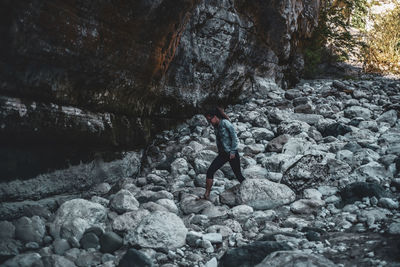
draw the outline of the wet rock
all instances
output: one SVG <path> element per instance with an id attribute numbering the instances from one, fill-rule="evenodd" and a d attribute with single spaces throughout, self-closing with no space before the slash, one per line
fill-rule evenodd
<path id="1" fill-rule="evenodd" d="M 100 242 L 99 238 L 95 233 L 91 232 L 87 233 L 85 233 L 82 237 L 80 241 L 80 244 L 83 249 L 87 249 L 92 248 L 96 249 L 100 248 Z"/>
<path id="2" fill-rule="evenodd" d="M 271 241 L 257 241 L 248 245 L 228 250 L 222 257 L 219 263 L 221 267 L 240 266 L 253 266 L 261 262 L 268 255 L 275 251 L 288 250 L 292 249 L 284 243 Z"/>
<path id="3" fill-rule="evenodd" d="M 126 235 L 124 243 L 128 243 L 132 245 L 138 245 L 145 248 L 161 249 L 168 248 L 177 248 L 185 245 L 187 230 L 181 219 L 176 215 L 172 213 L 156 211 L 145 217 L 137 227 Z"/>
<path id="4" fill-rule="evenodd" d="M 119 262 L 118 267 L 152 267 L 153 265 L 151 260 L 143 253 L 133 248 L 131 248 L 125 253 Z"/>
<path id="5" fill-rule="evenodd" d="M 347 185 L 344 189 L 343 188 L 340 192 L 341 198 L 342 198 L 342 202 L 346 204 L 350 203 L 354 203 L 356 201 L 360 201 L 365 197 L 375 197 L 379 199 L 386 196 L 388 194 L 387 193 L 383 187 L 378 184 L 372 183 L 358 182 Z"/>
<path id="6" fill-rule="evenodd" d="M 106 232 L 101 236 L 100 240 L 101 252 L 106 253 L 112 253 L 120 248 L 123 244 L 123 239 L 117 234 L 113 232 Z"/>

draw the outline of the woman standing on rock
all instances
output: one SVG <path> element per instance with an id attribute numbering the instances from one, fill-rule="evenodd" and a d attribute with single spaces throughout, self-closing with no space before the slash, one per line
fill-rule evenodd
<path id="1" fill-rule="evenodd" d="M 227 116 L 221 108 L 215 108 L 214 110 L 208 111 L 205 115 L 207 121 L 213 125 L 215 130 L 217 147 L 218 149 L 218 155 L 213 161 L 207 171 L 206 182 L 206 191 L 203 197 L 204 199 L 208 199 L 210 194 L 213 183 L 213 177 L 215 172 L 220 168 L 227 162 L 229 161 L 231 167 L 235 175 L 239 182 L 243 182 L 244 178 L 241 172 L 240 165 L 240 158 L 237 150 L 238 144 L 238 139 L 235 131 L 232 124 Z"/>

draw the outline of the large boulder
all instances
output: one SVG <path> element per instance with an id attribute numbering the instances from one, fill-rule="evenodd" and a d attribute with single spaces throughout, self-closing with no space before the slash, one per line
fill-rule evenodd
<path id="1" fill-rule="evenodd" d="M 125 232 L 131 229 L 134 229 L 140 223 L 143 218 L 150 214 L 149 210 L 144 209 L 140 209 L 135 211 L 127 212 L 114 218 L 113 222 L 112 223 L 112 228 L 116 231 L 121 232 Z"/>
<path id="2" fill-rule="evenodd" d="M 86 229 L 87 229 L 93 226 L 104 227 L 104 224 L 107 217 L 107 209 L 103 206 L 99 204 L 88 201 L 84 199 L 73 199 L 62 204 L 56 213 L 54 221 L 50 224 L 50 232 L 54 238 L 59 238 L 61 237 L 66 239 L 73 238 L 79 241 L 84 233 Z"/>
<path id="3" fill-rule="evenodd" d="M 155 211 L 143 219 L 139 225 L 125 236 L 125 243 L 132 245 L 138 245 L 145 248 L 162 249 L 168 248 L 171 249 L 181 247 L 185 245 L 186 235 L 188 231 L 183 222 L 177 215 L 169 212 Z"/>
<path id="4" fill-rule="evenodd" d="M 255 209 L 260 210 L 271 209 L 286 204 L 293 202 L 295 199 L 295 193 L 287 186 L 283 184 L 275 183 L 268 180 L 254 179 L 247 179 L 241 184 L 239 192 L 237 196 L 239 203 L 249 205 Z"/>

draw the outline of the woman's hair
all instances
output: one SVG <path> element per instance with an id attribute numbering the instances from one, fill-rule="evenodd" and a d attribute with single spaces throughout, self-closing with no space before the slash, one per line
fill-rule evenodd
<path id="1" fill-rule="evenodd" d="M 223 119 L 230 120 L 228 116 L 224 113 L 223 109 L 219 107 L 215 107 L 215 108 L 208 111 L 204 114 L 204 116 L 209 117 L 217 116 L 219 119 Z"/>

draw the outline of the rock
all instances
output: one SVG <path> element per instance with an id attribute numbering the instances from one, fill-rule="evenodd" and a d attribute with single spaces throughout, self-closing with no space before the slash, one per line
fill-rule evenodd
<path id="1" fill-rule="evenodd" d="M 253 208 L 247 205 L 239 205 L 234 207 L 229 211 L 229 215 L 234 219 L 238 221 L 242 221 L 246 219 L 254 212 Z"/>
<path id="2" fill-rule="evenodd" d="M 100 240 L 100 244 L 101 248 L 100 247 L 101 252 L 106 253 L 112 253 L 122 247 L 123 243 L 123 239 L 117 234 L 113 232 L 106 232 L 101 236 Z"/>
<path id="3" fill-rule="evenodd" d="M 102 195 L 106 194 L 110 191 L 111 187 L 109 183 L 102 183 L 97 185 L 96 185 L 93 190 L 96 193 Z"/>
<path id="4" fill-rule="evenodd" d="M 35 242 L 39 244 L 41 244 L 44 236 L 46 232 L 45 223 L 41 218 L 37 216 L 32 216 L 34 217 L 30 218 L 24 216 L 19 219 L 15 222 L 15 237 L 20 240 L 24 242 Z"/>
<path id="5" fill-rule="evenodd" d="M 224 191 L 219 195 L 220 201 L 223 204 L 225 204 L 231 207 L 235 206 L 237 203 L 236 199 L 236 195 L 239 189 L 239 186 L 236 186 Z M 400 186 L 400 183 L 399 184 Z"/>
<path id="6" fill-rule="evenodd" d="M 205 265 L 205 267 L 217 267 L 218 265 L 217 259 L 214 257 L 212 259 L 208 261 Z"/>
<path id="7" fill-rule="evenodd" d="M 389 123 L 391 127 L 393 127 L 397 121 L 398 118 L 397 111 L 392 109 L 386 112 L 385 112 L 379 116 L 376 120 L 378 122 L 385 122 Z"/>
<path id="8" fill-rule="evenodd" d="M 389 209 L 398 209 L 399 207 L 399 203 L 390 198 L 388 198 L 382 197 L 384 198 L 380 198 L 378 204 L 379 205 L 382 207 Z"/>
<path id="9" fill-rule="evenodd" d="M 281 135 L 273 139 L 268 143 L 266 147 L 266 151 L 270 152 L 274 152 L 281 153 L 284 146 L 288 141 L 290 136 L 288 135 Z"/>
<path id="10" fill-rule="evenodd" d="M 202 214 L 206 216 L 209 219 L 226 218 L 228 215 L 228 208 L 225 206 L 218 206 L 210 205 L 212 206 L 208 207 L 202 211 Z"/>
<path id="11" fill-rule="evenodd" d="M 170 248 L 178 248 L 185 245 L 187 230 L 182 220 L 176 215 L 172 213 L 156 211 L 145 217 L 137 227 L 125 236 L 125 243 L 128 243 L 132 245 L 138 245 L 145 248 L 161 249 Z"/>
<path id="12" fill-rule="evenodd" d="M 177 214 L 178 214 L 179 210 L 174 201 L 170 199 L 160 199 L 156 201 L 156 203 L 164 207 L 170 212 Z"/>
<path id="13" fill-rule="evenodd" d="M 106 208 L 99 204 L 95 203 L 82 199 L 73 199 L 62 204 L 56 213 L 55 218 L 53 222 L 50 226 L 50 232 L 55 239 L 61 237 L 66 239 L 73 238 L 80 240 L 86 229 L 95 226 L 104 227 L 104 223 L 107 216 L 107 212 Z"/>
<path id="14" fill-rule="evenodd" d="M 247 179 L 267 179 L 269 176 L 269 171 L 264 168 L 260 166 L 256 165 L 252 166 L 251 166 L 243 170 L 243 176 Z"/>
<path id="15" fill-rule="evenodd" d="M 305 189 L 303 193 L 304 194 L 304 198 L 309 199 L 321 199 L 322 197 L 322 193 L 316 189 L 310 188 L 306 189 Z"/>
<path id="16" fill-rule="evenodd" d="M 247 179 L 240 185 L 240 190 L 238 195 L 238 199 L 239 203 L 245 204 L 250 206 L 257 210 L 262 210 L 271 209 L 286 204 L 293 202 L 295 199 L 295 194 L 290 188 L 285 185 L 272 182 L 267 180 L 253 179 Z"/>
<path id="17" fill-rule="evenodd" d="M 252 127 L 252 135 L 256 142 L 258 142 L 262 140 L 266 140 L 269 141 L 273 139 L 274 137 L 274 133 L 271 131 L 265 128 Z"/>
<path id="18" fill-rule="evenodd" d="M 124 189 L 122 189 L 116 194 L 114 196 L 111 200 L 110 205 L 112 209 L 121 214 L 127 212 L 137 210 L 139 206 L 139 203 L 133 195 L 132 193 Z"/>
<path id="19" fill-rule="evenodd" d="M 140 223 L 143 218 L 150 214 L 151 213 L 147 210 L 143 209 L 138 209 L 140 210 L 125 213 L 114 218 L 112 225 L 112 227 L 115 231 L 124 232 L 128 231 L 128 230 L 136 228 L 136 226 Z"/>
<path id="20" fill-rule="evenodd" d="M 40 254 L 36 253 L 29 253 L 25 254 L 22 254 L 18 255 L 13 258 L 8 260 L 2 264 L 2 266 L 7 267 L 17 267 L 15 266 L 22 267 L 30 267 L 32 266 L 39 261 L 40 261 L 41 257 Z"/>
<path id="21" fill-rule="evenodd" d="M 4 261 L 13 257 L 19 254 L 19 251 L 22 250 L 22 246 L 21 242 L 13 239 L 3 238 L 1 239 L 0 240 L 0 262 L 4 262 Z"/>
<path id="22" fill-rule="evenodd" d="M 99 249 L 100 245 L 99 241 L 99 237 L 94 233 L 93 232 L 89 232 L 84 234 L 80 241 L 80 244 L 83 249 L 88 249 L 90 248 Z"/>
<path id="23" fill-rule="evenodd" d="M 0 240 L 3 239 L 13 239 L 15 236 L 15 227 L 11 222 L 7 221 L 0 221 Z"/>
<path id="24" fill-rule="evenodd" d="M 193 231 L 189 231 L 187 234 L 186 238 L 186 242 L 189 246 L 194 247 L 196 247 L 196 244 L 197 240 L 202 239 L 203 235 L 202 233 Z"/>
<path id="25" fill-rule="evenodd" d="M 78 267 L 94 266 L 101 265 L 102 255 L 100 252 L 94 251 L 82 251 L 78 257 L 75 262 Z"/>
<path id="26" fill-rule="evenodd" d="M 211 202 L 210 202 L 206 200 L 199 200 L 198 201 L 197 196 L 191 195 L 189 195 L 182 199 L 180 203 L 180 208 L 184 214 L 199 213 L 212 205 Z"/>
<path id="27" fill-rule="evenodd" d="M 264 267 L 271 266 L 275 267 L 282 266 L 294 266 L 298 267 L 302 266 L 313 267 L 331 267 L 338 266 L 323 256 L 321 255 L 312 254 L 299 251 L 276 251 L 267 256 L 261 263 L 256 265 L 256 267 Z"/>
<path id="28" fill-rule="evenodd" d="M 346 108 L 344 111 L 344 116 L 351 119 L 353 118 L 360 117 L 367 120 L 371 118 L 371 111 L 368 109 L 363 107 L 357 106 L 353 106 Z"/>
<path id="29" fill-rule="evenodd" d="M 53 243 L 53 249 L 55 254 L 60 255 L 64 255 L 65 252 L 71 248 L 67 240 L 63 239 L 55 239 Z"/>
<path id="30" fill-rule="evenodd" d="M 120 267 L 152 267 L 153 265 L 151 260 L 143 253 L 133 248 L 130 248 L 124 255 L 117 266 Z"/>
<path id="31" fill-rule="evenodd" d="M 347 185 L 344 189 L 343 188 L 340 192 L 341 197 L 342 199 L 342 203 L 346 204 L 353 203 L 358 200 L 359 201 L 360 201 L 365 197 L 374 197 L 374 196 L 379 199 L 382 197 L 384 197 L 388 194 L 383 187 L 378 184 L 372 183 L 358 182 Z"/>
<path id="32" fill-rule="evenodd" d="M 177 158 L 176 160 L 171 163 L 171 170 L 172 174 L 185 174 L 188 172 L 189 168 L 187 161 L 183 158 Z"/>
<path id="33" fill-rule="evenodd" d="M 233 233 L 232 229 L 225 225 L 212 225 L 205 230 L 209 233 L 217 233 L 221 234 L 223 238 L 227 238 L 228 237 Z"/>
<path id="34" fill-rule="evenodd" d="M 314 212 L 317 209 L 323 206 L 326 203 L 322 200 L 314 199 L 300 199 L 290 205 L 290 208 L 293 213 L 302 214 L 310 214 Z"/>
<path id="35" fill-rule="evenodd" d="M 221 267 L 242 266 L 253 266 L 261 262 L 266 256 L 275 251 L 290 250 L 291 248 L 283 242 L 267 241 L 257 241 L 248 245 L 228 250 L 222 257 L 219 264 Z"/>
<path id="36" fill-rule="evenodd" d="M 395 222 L 391 224 L 390 224 L 387 231 L 389 234 L 396 235 L 400 235 L 400 222 Z"/>
<path id="37" fill-rule="evenodd" d="M 218 244 L 222 243 L 222 235 L 219 233 L 207 233 L 202 236 L 203 241 L 204 240 L 207 240 L 211 242 L 213 244 Z"/>

